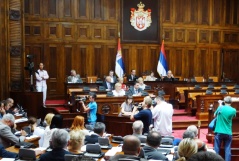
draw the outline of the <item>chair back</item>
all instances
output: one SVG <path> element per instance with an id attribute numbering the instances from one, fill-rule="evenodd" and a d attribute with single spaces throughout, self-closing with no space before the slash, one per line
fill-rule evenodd
<path id="1" fill-rule="evenodd" d="M 167 137 L 163 137 L 161 140 L 160 147 L 171 148 L 173 147 L 173 141 L 174 139 Z"/>
<path id="2" fill-rule="evenodd" d="M 97 76 L 87 76 L 86 78 L 86 82 L 89 83 L 96 83 L 97 79 Z"/>

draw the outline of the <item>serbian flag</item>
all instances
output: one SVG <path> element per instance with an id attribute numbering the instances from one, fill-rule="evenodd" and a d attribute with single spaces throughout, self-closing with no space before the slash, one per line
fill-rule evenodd
<path id="1" fill-rule="evenodd" d="M 168 68 L 167 64 L 165 51 L 164 48 L 164 39 L 162 42 L 160 53 L 158 64 L 157 68 L 157 72 L 160 74 L 158 75 L 165 76 L 167 75 Z"/>
<path id="2" fill-rule="evenodd" d="M 115 72 L 117 76 L 123 78 L 125 72 L 125 68 L 122 56 L 121 50 L 120 37 L 118 40 L 118 48 L 116 57 L 115 68 Z"/>

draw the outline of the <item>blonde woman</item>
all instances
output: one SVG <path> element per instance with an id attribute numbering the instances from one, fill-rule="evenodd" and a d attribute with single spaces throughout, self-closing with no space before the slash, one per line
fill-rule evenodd
<path id="1" fill-rule="evenodd" d="M 71 152 L 73 154 L 80 154 L 81 152 L 81 147 L 84 145 L 85 135 L 83 131 L 76 131 L 74 130 L 70 132 L 70 138 L 68 148 L 69 152 Z"/>
<path id="2" fill-rule="evenodd" d="M 187 159 L 189 159 L 193 154 L 197 153 L 198 149 L 198 148 L 197 144 L 195 140 L 190 138 L 185 138 L 187 139 L 184 139 L 179 143 L 178 150 L 179 159 L 176 161 L 187 161 Z"/>
<path id="3" fill-rule="evenodd" d="M 145 80 L 146 81 L 156 81 L 157 78 L 154 76 L 154 72 L 152 70 L 150 74 L 150 75 L 147 76 Z"/>
<path id="4" fill-rule="evenodd" d="M 122 87 L 121 83 L 116 83 L 115 86 L 115 90 L 112 91 L 114 96 L 124 96 L 125 94 L 125 92 L 122 88 Z"/>
<path id="5" fill-rule="evenodd" d="M 122 77 L 118 78 L 118 83 L 121 83 L 122 87 L 120 87 L 124 90 L 128 89 L 127 88 L 127 87 L 124 83 L 124 78 L 120 78 Z"/>
<path id="6" fill-rule="evenodd" d="M 141 77 L 137 79 L 137 81 L 139 84 L 139 89 L 140 87 L 143 91 L 144 90 L 146 85 L 145 86 L 144 81 L 142 77 Z"/>

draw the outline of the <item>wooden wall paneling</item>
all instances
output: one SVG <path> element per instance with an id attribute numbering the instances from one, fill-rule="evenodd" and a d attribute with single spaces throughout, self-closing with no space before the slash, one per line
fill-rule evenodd
<path id="1" fill-rule="evenodd" d="M 103 2 L 105 1 L 101 0 L 92 0 L 91 3 L 92 1 L 91 7 L 92 5 L 92 11 L 91 9 L 92 13 L 92 17 L 91 18 L 95 20 L 102 20 L 104 19 L 103 15 L 104 11 L 103 8 L 104 4 Z"/>
<path id="2" fill-rule="evenodd" d="M 174 1 L 170 0 L 161 0 L 160 3 L 161 1 L 160 5 L 162 9 L 161 11 L 162 14 L 161 18 L 162 16 L 162 22 L 165 23 L 170 23 L 174 22 L 172 20 L 172 13 L 174 13 L 170 10 L 172 10 L 172 5 L 173 3 L 172 2 Z"/>
<path id="3" fill-rule="evenodd" d="M 64 68 L 65 66 L 65 70 L 62 71 L 65 71 L 63 75 L 65 76 L 65 81 L 67 77 L 68 76 L 72 73 L 69 72 L 73 69 L 76 70 L 76 73 L 79 74 L 79 68 L 76 68 L 72 62 L 72 57 L 73 53 L 71 52 L 73 51 L 72 47 L 73 49 L 72 45 L 64 45 L 64 54 L 65 60 L 64 58 L 65 62 L 61 65 L 63 65 Z"/>
<path id="4" fill-rule="evenodd" d="M 210 55 L 212 55 L 212 62 L 214 62 L 210 64 L 212 64 L 211 68 L 212 67 L 211 73 L 209 73 L 213 76 L 218 76 L 218 77 L 220 81 L 220 77 L 222 73 L 220 72 L 221 70 L 221 62 L 222 64 L 221 55 L 222 49 L 218 48 L 220 49 L 216 49 L 212 48 L 214 49 L 210 49 Z"/>
<path id="5" fill-rule="evenodd" d="M 185 30 L 183 29 L 175 29 L 175 42 L 185 42 Z"/>
<path id="6" fill-rule="evenodd" d="M 86 77 L 88 71 L 89 61 L 88 62 L 87 57 L 88 53 L 89 55 L 90 47 L 86 45 L 78 45 L 79 47 L 78 46 L 79 53 L 78 51 L 80 58 L 79 62 L 80 66 L 79 66 L 81 73 L 82 77 Z"/>
<path id="7" fill-rule="evenodd" d="M 118 37 L 118 26 L 116 25 L 109 25 L 107 26 L 106 27 L 106 38 L 107 40 L 111 40 L 115 41 Z"/>
<path id="8" fill-rule="evenodd" d="M 63 41 L 75 41 L 76 37 L 76 33 L 75 35 L 76 31 L 75 26 L 73 23 L 62 23 L 62 35 Z"/>
<path id="9" fill-rule="evenodd" d="M 163 31 L 165 43 L 166 44 L 169 42 L 173 42 L 174 33 L 173 29 L 168 28 L 164 28 Z"/>
<path id="10" fill-rule="evenodd" d="M 90 33 L 91 32 L 90 29 L 90 25 L 84 24 L 85 25 L 79 24 L 77 24 L 77 32 L 76 30 L 77 34 L 76 33 L 77 37 L 77 41 L 85 40 L 83 41 L 88 40 L 91 38 Z"/>
<path id="11" fill-rule="evenodd" d="M 207 69 L 208 65 L 207 63 L 211 63 L 212 61 L 211 62 L 209 58 L 208 57 L 208 49 L 206 48 L 198 48 L 198 59 L 197 63 L 198 63 L 196 68 L 200 69 L 199 70 L 198 73 L 199 75 L 203 75 L 205 78 L 205 74 L 207 79 L 208 78 L 210 70 L 208 67 Z"/>
<path id="12" fill-rule="evenodd" d="M 61 28 L 60 23 L 49 23 L 51 22 L 47 23 L 44 25 L 45 31 L 45 38 L 49 40 L 50 38 L 51 40 L 52 41 L 57 41 L 61 36 Z"/>
<path id="13" fill-rule="evenodd" d="M 199 30 L 199 43 L 209 43 L 210 35 L 210 31 L 208 30 Z"/>
<path id="14" fill-rule="evenodd" d="M 213 0 L 212 5 L 212 25 L 218 25 L 222 24 L 222 20 L 223 20 L 222 18 L 224 14 L 222 11 L 223 11 L 223 1 Z"/>
<path id="15" fill-rule="evenodd" d="M 61 12 L 60 13 L 60 17 L 62 18 L 69 19 L 73 19 L 75 15 L 74 13 L 75 9 L 74 11 L 75 0 L 62 0 L 62 4 L 61 2 L 62 8 L 60 5 L 60 9 L 64 10 Z"/>
<path id="16" fill-rule="evenodd" d="M 106 48 L 107 48 L 106 51 L 106 55 L 105 53 L 106 58 L 108 57 L 108 61 L 107 63 L 107 59 L 106 59 L 101 60 L 104 62 L 103 67 L 104 65 L 103 72 L 102 74 L 104 75 L 108 75 L 110 69 L 111 70 L 115 71 L 115 65 L 117 50 L 117 46 L 113 45 L 107 45 Z"/>
<path id="17" fill-rule="evenodd" d="M 107 20 L 117 21 L 118 19 L 119 14 L 120 10 L 119 9 L 120 1 L 104 0 L 104 5 L 107 7 L 104 7 L 104 19 Z"/>
<path id="18" fill-rule="evenodd" d="M 189 23 L 193 24 L 197 24 L 198 22 L 198 2 L 197 4 L 198 0 L 189 0 L 187 3 L 189 4 L 188 15 L 188 19 Z"/>
<path id="19" fill-rule="evenodd" d="M 220 30 L 212 30 L 211 33 L 211 37 L 210 35 L 211 39 L 211 43 L 214 44 L 220 44 L 222 42 L 221 35 L 222 35 Z"/>
<path id="20" fill-rule="evenodd" d="M 210 1 L 206 0 L 199 0 L 199 4 L 200 2 L 199 6 L 202 8 L 198 9 L 201 11 L 200 15 L 201 13 L 199 24 L 208 25 L 209 25 L 209 18 L 210 16 L 209 11 Z"/>
<path id="21" fill-rule="evenodd" d="M 95 45 L 93 46 L 93 50 L 94 50 L 92 54 L 88 54 L 90 55 L 90 59 L 89 63 L 90 61 L 91 72 L 88 73 L 89 76 L 96 76 L 100 77 L 103 69 L 104 68 L 105 60 L 103 61 L 104 57 L 106 60 L 106 58 L 104 50 L 104 46 L 102 45 Z"/>
<path id="22" fill-rule="evenodd" d="M 197 40 L 197 29 L 190 29 L 186 30 L 186 41 L 187 43 L 191 43 L 195 44 Z"/>
<path id="23" fill-rule="evenodd" d="M 139 76 L 143 75 L 142 74 L 146 69 L 145 67 L 147 62 L 149 62 L 149 60 L 147 59 L 142 59 L 147 56 L 145 55 L 149 55 L 145 52 L 145 50 L 144 46 L 138 46 L 135 48 L 136 60 L 135 58 L 136 63 L 137 71 L 136 71 Z"/>
<path id="24" fill-rule="evenodd" d="M 147 55 L 144 56 L 144 60 L 146 56 L 148 59 L 147 58 L 148 63 L 146 68 L 145 70 L 149 71 L 153 71 L 156 77 L 157 76 L 158 76 L 157 68 L 159 57 L 160 45 L 155 45 L 157 46 L 148 46 L 147 48 L 148 52 L 147 50 Z"/>
<path id="25" fill-rule="evenodd" d="M 105 31 L 104 33 L 104 26 L 102 25 L 94 25 L 93 27 L 92 25 L 92 30 L 91 32 L 92 36 L 91 34 L 92 39 L 96 40 L 100 40 L 104 39 L 105 36 L 104 35 Z"/>
<path id="26" fill-rule="evenodd" d="M 186 11 L 185 7 L 186 3 L 185 5 L 184 0 L 176 0 L 174 1 L 175 7 L 174 5 L 175 9 L 174 11 L 175 17 L 175 23 L 181 23 L 185 22 L 186 16 L 186 12 L 184 11 Z"/>
<path id="27" fill-rule="evenodd" d="M 184 52 L 184 49 L 182 48 L 175 48 L 172 50 L 167 50 L 166 48 L 166 51 L 170 51 L 171 52 L 167 53 L 168 69 L 171 70 L 172 70 L 173 74 L 177 76 L 179 75 L 180 77 L 181 73 L 183 60 L 182 61 L 182 56 Z"/>
<path id="28" fill-rule="evenodd" d="M 46 1 L 42 0 L 44 1 L 43 4 L 44 4 L 43 7 L 44 17 L 47 18 L 59 18 L 59 4 L 60 0 L 54 0 Z"/>
<path id="29" fill-rule="evenodd" d="M 76 0 L 77 2 L 76 8 L 77 7 L 76 13 L 76 17 L 79 19 L 90 19 L 90 11 L 92 10 L 90 6 L 92 5 L 88 4 L 92 1 L 86 0 Z"/>
<path id="30" fill-rule="evenodd" d="M 133 66 L 130 66 L 129 60 L 131 56 L 130 54 L 131 50 L 129 47 L 129 45 L 125 44 L 121 44 L 122 57 L 125 65 L 125 71 L 127 76 L 130 72 L 132 67 Z"/>
<path id="31" fill-rule="evenodd" d="M 7 7 L 8 5 L 8 0 L 1 0 L 0 7 L 0 32 L 0 59 L 3 60 L 7 60 L 1 62 L 0 75 L 1 79 L 0 84 L 0 96 L 1 100 L 7 99 L 6 98 L 9 86 L 8 70 L 8 66 L 9 62 L 7 58 L 8 40 L 7 42 L 8 36 L 8 26 L 7 11 L 9 7 Z"/>
<path id="32" fill-rule="evenodd" d="M 239 13 L 238 15 L 239 4 L 238 0 L 234 0 L 233 2 L 232 15 L 232 24 L 234 25 L 238 25 L 239 24 L 238 19 Z"/>
<path id="33" fill-rule="evenodd" d="M 238 64 L 239 58 L 238 53 L 239 55 L 239 50 L 225 50 L 223 62 L 224 63 L 223 70 L 225 72 L 226 78 L 230 78 L 235 81 L 238 81 L 239 76 L 238 71 L 239 66 Z"/>

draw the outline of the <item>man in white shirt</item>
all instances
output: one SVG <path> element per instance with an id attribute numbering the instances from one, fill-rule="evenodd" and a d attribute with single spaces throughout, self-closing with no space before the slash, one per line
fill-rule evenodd
<path id="1" fill-rule="evenodd" d="M 39 69 L 35 72 L 36 80 L 36 90 L 39 92 L 43 92 L 43 105 L 45 106 L 46 97 L 47 93 L 47 86 L 46 81 L 49 77 L 49 76 L 46 70 L 43 70 L 44 65 L 42 64 L 44 63 L 40 63 L 39 65 Z"/>
<path id="2" fill-rule="evenodd" d="M 154 121 L 154 129 L 159 132 L 162 136 L 171 136 L 172 134 L 172 123 L 173 109 L 172 105 L 166 102 L 165 101 L 163 96 L 158 96 L 155 98 L 155 102 L 158 104 L 152 109 L 152 113 Z"/>

